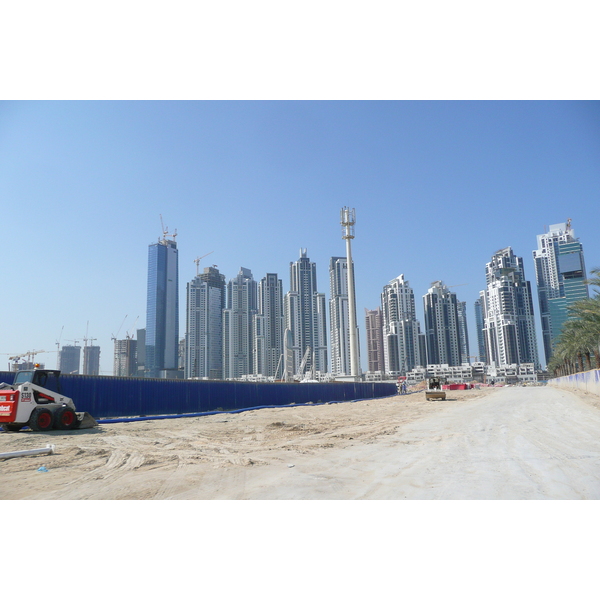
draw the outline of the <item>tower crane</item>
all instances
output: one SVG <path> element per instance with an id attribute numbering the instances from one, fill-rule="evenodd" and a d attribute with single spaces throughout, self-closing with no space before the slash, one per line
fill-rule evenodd
<path id="1" fill-rule="evenodd" d="M 116 341 L 120 331 L 128 315 L 125 315 L 125 316 L 117 332 L 116 336 L 113 334 L 111 334 L 111 339 L 114 341 Z"/>
<path id="2" fill-rule="evenodd" d="M 194 261 L 196 263 L 197 277 L 199 274 L 199 266 L 201 259 L 202 259 L 209 255 L 213 253 L 215 251 L 212 251 L 208 253 L 201 257 L 196 258 Z"/>
<path id="3" fill-rule="evenodd" d="M 165 239 L 168 237 L 173 237 L 174 241 L 177 235 L 177 231 L 176 228 L 173 234 L 169 234 L 168 229 L 169 228 L 165 226 L 163 222 L 162 213 L 160 216 L 161 223 L 161 227 L 163 232 L 163 239 Z"/>

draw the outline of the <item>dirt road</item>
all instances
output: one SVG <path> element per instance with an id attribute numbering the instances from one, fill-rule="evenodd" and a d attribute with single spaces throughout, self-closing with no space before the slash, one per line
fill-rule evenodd
<path id="1" fill-rule="evenodd" d="M 423 393 L 350 403 L 260 410 L 232 415 L 224 413 L 207 417 L 101 425 L 94 430 L 42 433 L 0 433 L 0 452 L 43 447 L 49 442 L 56 445 L 56 454 L 0 460 L 0 499 L 545 499 L 600 499 L 600 401 L 547 387 L 508 388 L 451 392 L 451 402 L 426 402 Z M 48 472 L 37 471 L 43 465 Z"/>

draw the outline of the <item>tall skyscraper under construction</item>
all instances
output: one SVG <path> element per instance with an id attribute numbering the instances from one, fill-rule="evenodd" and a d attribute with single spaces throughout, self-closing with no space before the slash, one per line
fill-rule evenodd
<path id="1" fill-rule="evenodd" d="M 168 232 L 164 231 L 164 237 L 156 243 L 149 246 L 148 259 L 148 276 L 147 297 L 145 371 L 146 377 L 173 378 L 177 376 L 178 364 L 179 322 L 178 269 L 178 252 L 175 240 L 176 233 L 172 235 L 172 240 L 167 239 Z"/>
<path id="2" fill-rule="evenodd" d="M 81 352 L 81 347 L 76 345 L 64 345 L 60 350 L 59 354 L 58 369 L 64 374 L 79 374 L 80 370 Z"/>
<path id="3" fill-rule="evenodd" d="M 533 256 L 535 265 L 545 358 L 548 362 L 552 355 L 553 345 L 561 331 L 564 323 L 569 317 L 568 308 L 575 302 L 589 297 L 588 287 L 585 283 L 586 275 L 583 248 L 571 226 L 571 220 L 566 223 L 551 225 L 548 232 L 537 236 L 538 249 L 533 251 Z"/>

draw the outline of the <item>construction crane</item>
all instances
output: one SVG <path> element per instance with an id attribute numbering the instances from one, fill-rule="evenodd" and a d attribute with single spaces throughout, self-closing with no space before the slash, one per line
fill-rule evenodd
<path id="1" fill-rule="evenodd" d="M 163 238 L 165 239 L 168 237 L 172 237 L 175 241 L 175 239 L 177 235 L 177 231 L 176 228 L 173 234 L 169 234 L 168 229 L 169 228 L 165 226 L 163 222 L 162 213 L 160 216 L 162 230 L 163 232 Z"/>
<path id="2" fill-rule="evenodd" d="M 194 261 L 196 263 L 197 277 L 199 274 L 199 266 L 201 259 L 202 259 L 209 255 L 213 253 L 215 251 L 212 251 L 208 253 L 201 257 L 196 258 Z"/>
<path id="3" fill-rule="evenodd" d="M 111 340 L 116 341 L 122 327 L 128 315 L 125 315 L 125 316 L 117 332 L 116 336 L 113 334 L 111 334 Z"/>
<path id="4" fill-rule="evenodd" d="M 126 333 L 126 339 L 133 339 L 133 332 L 135 329 L 135 327 L 139 318 L 139 316 L 137 316 L 135 321 L 131 329 L 127 332 Z M 128 332 L 131 331 L 131 333 Z"/>
<path id="5" fill-rule="evenodd" d="M 46 350 L 35 350 L 31 351 L 9 357 L 9 361 L 16 363 L 23 358 L 27 358 L 26 362 L 33 363 L 34 356 L 40 353 L 44 353 Z"/>

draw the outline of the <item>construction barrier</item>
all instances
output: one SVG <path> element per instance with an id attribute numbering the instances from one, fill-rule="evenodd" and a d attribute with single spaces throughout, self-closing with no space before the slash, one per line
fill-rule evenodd
<path id="1" fill-rule="evenodd" d="M 78 412 L 88 412 L 96 419 L 127 417 L 194 414 L 216 411 L 229 411 L 264 406 L 283 406 L 295 404 L 316 404 L 393 396 L 397 394 L 396 384 L 382 382 L 290 383 L 261 383 L 245 382 L 153 379 L 98 376 L 68 375 L 61 375 L 61 393 L 73 399 Z M 0 382 L 13 383 L 14 373 L 0 372 Z"/>
<path id="2" fill-rule="evenodd" d="M 558 388 L 570 390 L 580 390 L 600 396 L 600 370 L 598 369 L 561 377 L 548 380 L 547 384 Z"/>

